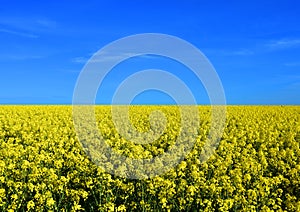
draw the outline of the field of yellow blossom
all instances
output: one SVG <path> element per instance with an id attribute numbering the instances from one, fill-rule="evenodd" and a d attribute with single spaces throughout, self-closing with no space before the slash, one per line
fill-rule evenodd
<path id="1" fill-rule="evenodd" d="M 210 106 L 199 106 L 200 125 L 196 141 L 192 150 L 180 164 L 162 175 L 143 180 L 124 178 L 109 174 L 94 164 L 83 149 L 76 135 L 72 115 L 72 106 L 22 106 L 0 106 L 0 211 L 300 211 L 300 106 L 228 106 L 225 129 L 216 152 L 205 162 L 201 163 L 199 157 L 203 144 L 210 129 Z M 107 142 L 115 151 L 128 157 L 133 157 L 137 154 L 142 158 L 152 157 L 163 153 L 174 143 L 179 127 L 180 114 L 176 106 L 131 106 L 130 111 L 132 124 L 141 131 L 147 131 L 150 127 L 148 116 L 149 112 L 158 109 L 166 114 L 168 123 L 161 137 L 149 144 L 133 144 L 127 139 L 122 138 L 114 128 L 110 112 L 110 106 L 97 106 L 95 112 L 99 130 L 104 136 Z"/>

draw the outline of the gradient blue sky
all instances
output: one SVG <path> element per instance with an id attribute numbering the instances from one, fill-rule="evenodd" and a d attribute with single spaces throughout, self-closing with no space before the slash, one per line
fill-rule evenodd
<path id="1" fill-rule="evenodd" d="M 73 91 L 78 76 L 88 58 L 103 46 L 117 39 L 133 34 L 150 32 L 170 34 L 186 40 L 201 50 L 213 64 L 223 84 L 228 104 L 300 104 L 300 1 L 296 0 L 264 1 L 174 1 L 113 1 L 26 1 L 2 0 L 0 6 L 0 104 L 71 104 Z M 152 57 L 145 57 L 122 64 L 107 77 L 105 91 L 97 94 L 97 103 L 110 103 L 110 98 L 121 79 L 142 68 L 158 68 L 168 70 L 173 73 L 181 69 L 182 77 L 189 83 L 194 80 L 182 66 L 173 61 Z M 174 103 L 171 99 L 162 93 L 150 91 L 140 95 L 135 99 L 134 103 Z M 196 82 L 192 85 L 192 89 L 199 104 L 209 103 L 204 91 L 199 84 L 199 89 L 195 88 Z"/>

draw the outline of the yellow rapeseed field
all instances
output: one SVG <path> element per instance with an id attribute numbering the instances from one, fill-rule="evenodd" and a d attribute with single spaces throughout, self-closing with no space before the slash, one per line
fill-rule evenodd
<path id="1" fill-rule="evenodd" d="M 143 180 L 125 178 L 109 174 L 93 163 L 84 150 L 76 135 L 72 115 L 72 106 L 0 106 L 0 211 L 300 211 L 300 106 L 228 106 L 225 130 L 217 150 L 207 161 L 202 163 L 199 157 L 202 148 L 210 129 L 210 115 L 211 111 L 209 106 L 199 106 L 200 125 L 194 147 L 181 163 L 164 174 Z M 147 116 L 154 110 L 161 110 L 167 116 L 167 125 L 161 136 L 150 144 L 136 144 L 122 137 L 114 127 L 109 106 L 97 106 L 95 112 L 99 130 L 113 150 L 129 158 L 151 158 L 167 151 L 177 138 L 180 125 L 180 114 L 177 106 L 131 106 L 129 119 L 139 132 L 147 132 L 151 126 Z"/>

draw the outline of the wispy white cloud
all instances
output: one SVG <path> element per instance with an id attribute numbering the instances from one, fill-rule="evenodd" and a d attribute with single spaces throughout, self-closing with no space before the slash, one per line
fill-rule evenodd
<path id="1" fill-rule="evenodd" d="M 21 29 L 31 31 L 41 31 L 47 29 L 52 29 L 56 27 L 57 25 L 58 24 L 54 21 L 46 18 L 36 17 L 25 17 L 11 16 L 1 17 L 0 15 L 0 23 L 1 25 L 17 29 Z"/>
<path id="2" fill-rule="evenodd" d="M 272 49 L 282 49 L 298 47 L 300 46 L 300 39 L 281 39 L 279 40 L 273 40 L 267 43 L 266 46 Z"/>
<path id="3" fill-rule="evenodd" d="M 76 57 L 70 60 L 74 63 L 85 63 L 89 62 L 90 63 L 105 62 L 116 61 L 125 58 L 133 56 L 135 56 L 135 54 L 134 53 L 130 53 L 116 54 L 109 54 L 105 53 L 100 55 L 96 55 L 90 58 L 84 57 Z M 147 55 L 144 56 L 147 57 Z"/>
<path id="4" fill-rule="evenodd" d="M 281 75 L 277 75 L 271 78 L 270 78 L 269 82 L 275 84 L 290 84 L 299 83 L 300 81 L 300 75 L 298 74 L 279 74 Z"/>
<path id="5" fill-rule="evenodd" d="M 130 58 L 131 57 L 135 57 L 136 55 L 136 53 L 129 52 L 120 54 L 116 53 L 109 53 L 103 52 L 102 54 L 94 55 L 93 53 L 89 54 L 91 56 L 89 57 L 76 57 L 72 59 L 71 58 L 71 62 L 76 63 L 83 63 L 83 64 L 88 62 L 92 63 L 103 62 L 108 62 L 120 60 L 125 58 L 126 59 Z M 138 55 L 137 58 L 142 59 L 152 59 L 160 57 L 162 57 L 163 56 L 152 54 L 141 54 L 143 55 Z"/>
<path id="6" fill-rule="evenodd" d="M 253 55 L 256 53 L 253 50 L 249 49 L 242 48 L 240 49 L 205 49 L 205 52 L 207 52 L 220 55 L 229 56 L 246 56 Z"/>
<path id="7" fill-rule="evenodd" d="M 297 90 L 299 91 L 300 89 L 300 82 L 296 82 L 291 84 L 287 87 L 290 89 Z M 299 96 L 299 93 L 298 94 Z"/>
<path id="8" fill-rule="evenodd" d="M 47 28 L 55 28 L 57 27 L 57 23 L 58 22 L 54 21 L 47 19 L 37 19 L 35 22 L 37 26 Z"/>
<path id="9" fill-rule="evenodd" d="M 28 17 L 17 17 L 19 16 L 6 17 L 0 16 L 0 32 L 5 33 L 31 38 L 38 38 L 40 33 L 44 33 L 53 32 L 53 29 L 57 28 L 57 23 L 54 21 L 50 20 L 46 18 Z"/>
<path id="10" fill-rule="evenodd" d="M 18 36 L 26 37 L 31 38 L 38 38 L 39 36 L 35 34 L 21 31 L 7 29 L 3 28 L 0 28 L 0 33 L 5 33 L 12 34 Z"/>
<path id="11" fill-rule="evenodd" d="M 39 59 L 44 58 L 44 56 L 38 55 L 21 54 L 18 55 L 18 54 L 13 55 L 7 54 L 3 55 L 0 55 L 0 60 L 10 60 L 14 61 L 29 60 Z"/>
<path id="12" fill-rule="evenodd" d="M 79 63 L 83 64 L 87 62 L 88 60 L 88 58 L 82 57 L 74 57 L 76 58 L 72 58 L 71 61 L 71 62 L 75 63 Z"/>
<path id="13" fill-rule="evenodd" d="M 235 49 L 231 48 L 222 48 L 224 49 L 218 48 L 211 48 L 205 49 L 205 53 L 206 52 L 218 55 L 231 56 L 249 56 L 257 54 L 265 53 L 269 53 L 270 52 L 275 51 L 292 48 L 296 48 L 300 47 L 300 38 L 298 39 L 287 39 L 269 40 L 265 40 L 261 42 L 257 43 L 252 46 L 248 48 L 239 48 Z M 297 66 L 300 64 L 296 63 L 287 63 L 286 66 Z"/>
<path id="14" fill-rule="evenodd" d="M 296 67 L 300 66 L 300 60 L 299 62 L 294 62 L 286 63 L 283 65 L 290 67 Z"/>

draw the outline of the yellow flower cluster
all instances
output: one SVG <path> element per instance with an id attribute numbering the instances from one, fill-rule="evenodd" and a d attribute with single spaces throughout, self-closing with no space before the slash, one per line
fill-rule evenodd
<path id="1" fill-rule="evenodd" d="M 0 211 L 300 211 L 300 106 L 228 106 L 225 130 L 217 150 L 206 162 L 202 163 L 199 157 L 210 130 L 211 110 L 209 106 L 199 106 L 200 124 L 195 144 L 192 150 L 180 164 L 162 175 L 143 180 L 135 180 L 111 175 L 93 163 L 84 150 L 75 133 L 71 106 L 0 106 Z M 153 123 L 149 123 L 149 114 L 156 109 L 162 111 L 166 118 L 166 125 L 162 135 L 149 144 L 137 143 L 129 141 L 132 135 L 127 128 L 121 130 L 128 134 L 125 139 L 114 126 L 110 106 L 97 106 L 95 114 L 99 130 L 110 147 L 116 152 L 130 158 L 151 158 L 163 154 L 175 143 L 180 131 L 180 110 L 175 106 L 130 106 L 130 121 L 139 133 L 151 131 L 151 127 L 161 128 L 159 120 L 154 118 Z M 120 165 L 118 171 L 122 172 L 122 165 Z"/>

